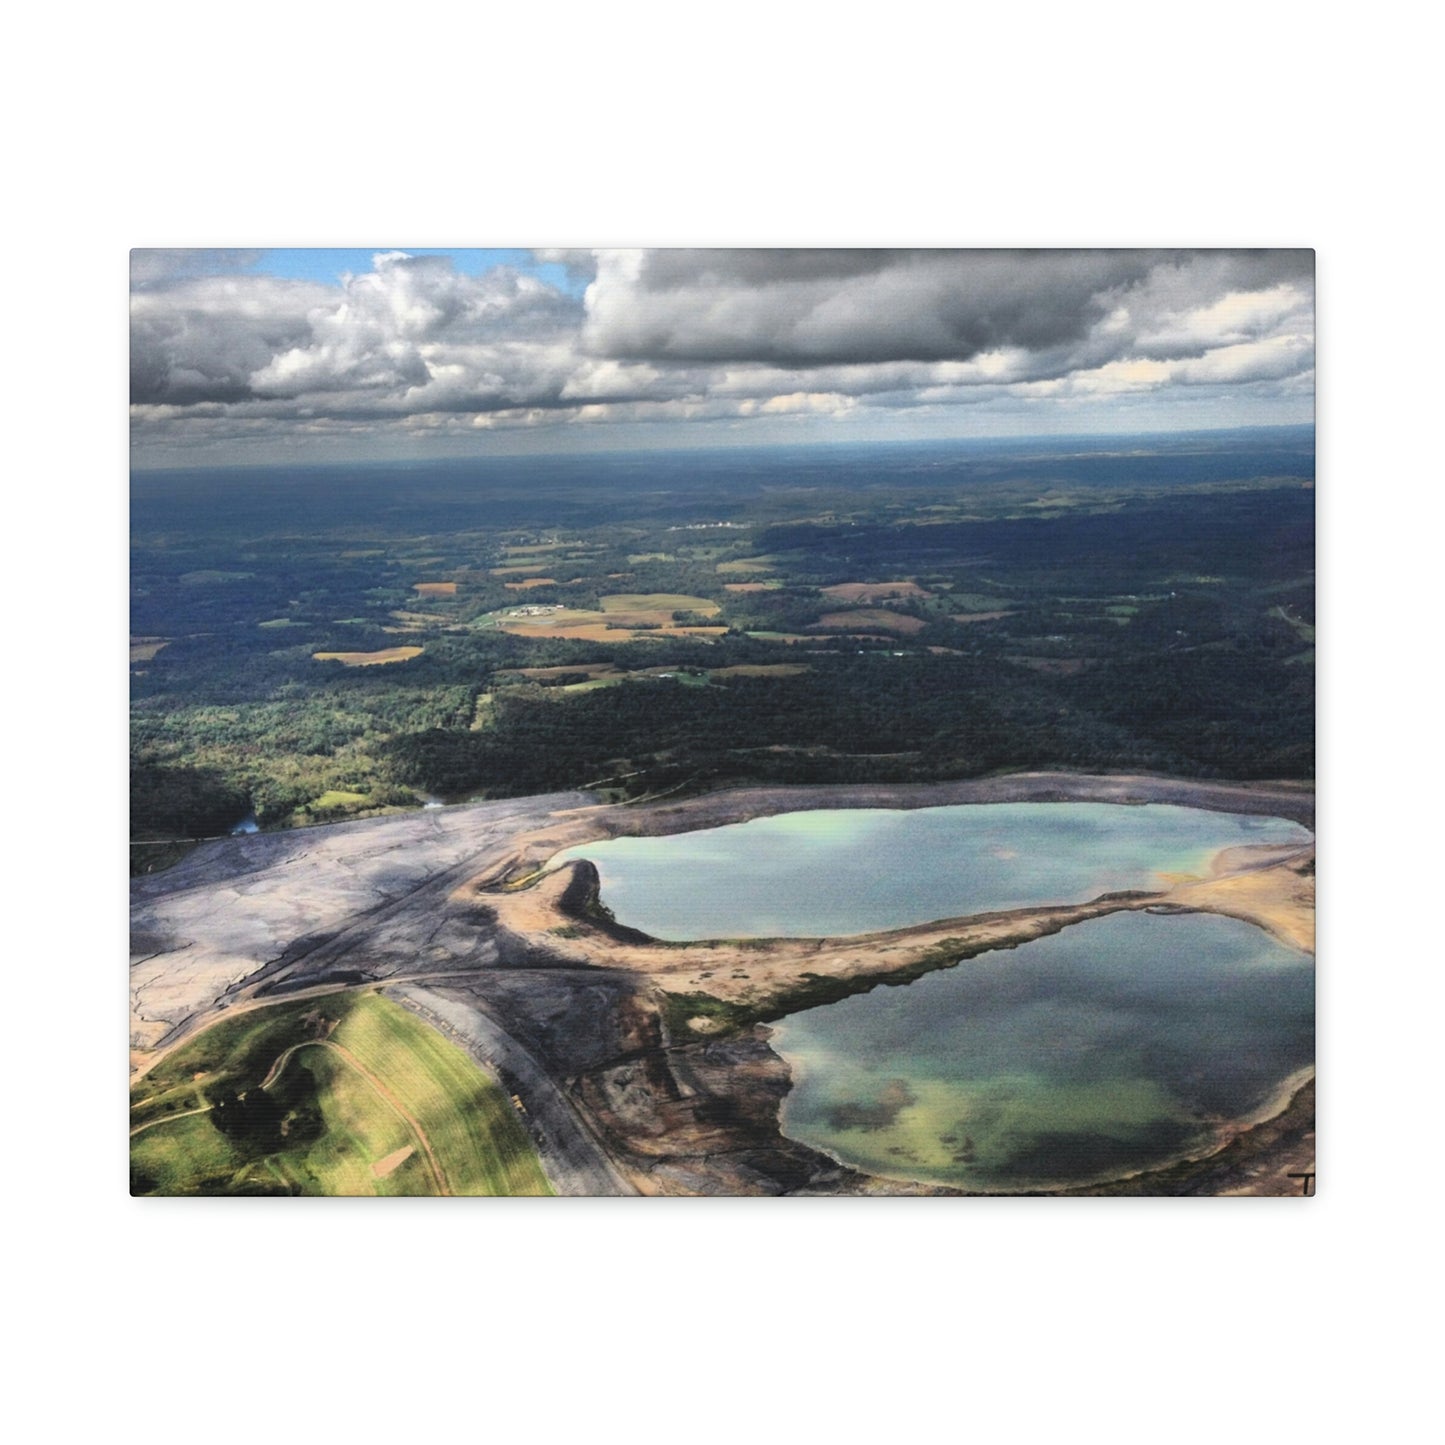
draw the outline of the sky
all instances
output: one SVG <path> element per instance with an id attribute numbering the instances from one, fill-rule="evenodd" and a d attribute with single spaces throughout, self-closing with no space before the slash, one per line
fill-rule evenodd
<path id="1" fill-rule="evenodd" d="M 1309 250 L 465 249 L 403 247 L 133 251 L 131 255 L 131 436 L 134 467 L 254 465 L 640 448 L 1147 432 L 1312 422 L 1314 410 L 1314 254 Z"/>

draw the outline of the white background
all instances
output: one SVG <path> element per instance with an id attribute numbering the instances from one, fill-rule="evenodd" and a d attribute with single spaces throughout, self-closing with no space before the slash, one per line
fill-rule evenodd
<path id="1" fill-rule="evenodd" d="M 1276 1440 L 1413 1433 L 1424 1408 L 1438 1171 L 1431 1053 L 1438 1003 L 1434 836 L 1440 464 L 1433 433 L 1439 306 L 1434 52 L 1403 5 L 1375 5 L 1336 30 L 1316 5 L 1027 5 L 1002 16 L 919 4 L 530 7 L 263 4 L 230 11 L 171 3 L 11 16 L 5 130 L 10 161 L 6 371 L 8 526 L 7 1181 L 13 1406 L 26 1438 L 97 1432 L 193 1441 L 451 1435 L 473 1439 L 873 1437 L 923 1433 L 1029 1441 L 1076 1437 Z M 403 233 L 417 244 L 1243 244 L 1318 247 L 1320 345 L 1320 1193 L 1314 1201 L 511 1201 L 425 1204 L 131 1201 L 126 1195 L 123 1040 L 127 250 L 138 245 L 360 244 Z"/>

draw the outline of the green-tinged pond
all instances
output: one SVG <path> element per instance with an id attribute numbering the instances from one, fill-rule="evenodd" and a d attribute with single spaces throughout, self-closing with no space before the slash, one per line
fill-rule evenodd
<path id="1" fill-rule="evenodd" d="M 1274 1106 L 1288 1080 L 1314 1063 L 1314 969 L 1310 956 L 1285 947 L 1251 924 L 1206 914 L 1160 916 L 1130 911 L 1083 923 L 1012 949 L 985 954 L 902 987 L 887 987 L 788 1017 L 776 1026 L 771 1046 L 792 1066 L 794 1085 L 781 1114 L 784 1133 L 870 1173 L 989 1191 L 1045 1189 L 1115 1178 L 1205 1151 L 1222 1126 Z"/>
<path id="2" fill-rule="evenodd" d="M 703 831 L 651 838 L 620 838 L 573 847 L 552 861 L 588 858 L 599 868 L 602 899 L 619 921 L 668 941 L 723 937 L 834 936 L 894 928 L 977 912 L 1088 900 L 1110 890 L 1164 888 L 1167 875 L 1204 875 L 1214 852 L 1233 845 L 1308 842 L 1312 835 L 1298 824 L 1277 818 L 1221 813 L 1160 804 L 1008 803 L 904 810 L 862 809 L 796 812 Z"/>

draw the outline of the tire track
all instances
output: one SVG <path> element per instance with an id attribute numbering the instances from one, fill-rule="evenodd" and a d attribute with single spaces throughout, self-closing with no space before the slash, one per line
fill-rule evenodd
<path id="1" fill-rule="evenodd" d="M 289 1047 L 273 1064 L 260 1087 L 265 1088 L 275 1081 L 291 1056 L 305 1048 L 321 1048 L 333 1051 L 358 1073 L 404 1122 L 419 1144 L 428 1162 L 438 1194 L 443 1197 L 450 1197 L 452 1192 L 442 1167 L 421 1124 L 404 1106 L 392 1091 L 349 1050 L 331 1040 L 307 1040 Z"/>
<path id="2" fill-rule="evenodd" d="M 438 1195 L 449 1198 L 452 1192 L 444 1171 L 421 1124 L 405 1107 L 391 1090 L 348 1049 L 329 1040 L 305 1040 L 287 1048 L 276 1059 L 259 1085 L 264 1091 L 274 1084 L 292 1057 L 302 1049 L 311 1048 L 329 1049 L 339 1055 L 347 1065 L 356 1071 L 382 1100 L 395 1112 L 415 1138 L 427 1160 Z M 131 1129 L 129 1135 L 132 1139 L 148 1129 L 183 1118 L 210 1113 L 213 1106 L 207 1106 L 149 1120 Z"/>

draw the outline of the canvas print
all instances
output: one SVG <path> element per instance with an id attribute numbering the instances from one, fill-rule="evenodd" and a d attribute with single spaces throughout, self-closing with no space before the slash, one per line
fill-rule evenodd
<path id="1" fill-rule="evenodd" d="M 356 247 L 131 253 L 130 1191 L 137 1196 L 1276 1196 L 1314 1194 L 1314 256 L 1299 250 L 526 250 Z"/>

